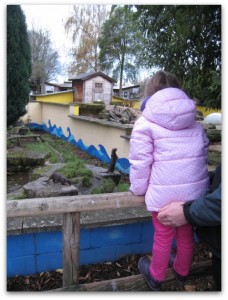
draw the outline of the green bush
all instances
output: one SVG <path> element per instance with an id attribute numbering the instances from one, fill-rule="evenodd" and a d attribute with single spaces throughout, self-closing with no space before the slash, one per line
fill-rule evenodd
<path id="1" fill-rule="evenodd" d="M 82 186 L 87 187 L 91 186 L 92 182 L 91 177 L 89 176 L 84 176 L 82 179 Z"/>
<path id="2" fill-rule="evenodd" d="M 67 177 L 68 178 L 79 177 L 84 177 L 86 176 L 91 178 L 93 175 L 92 171 L 88 169 L 86 169 L 83 162 L 79 160 L 74 162 L 68 163 L 62 168 L 61 168 L 59 172 L 63 175 Z"/>

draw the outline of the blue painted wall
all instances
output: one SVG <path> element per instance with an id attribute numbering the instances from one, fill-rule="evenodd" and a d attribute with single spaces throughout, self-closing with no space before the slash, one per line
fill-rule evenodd
<path id="1" fill-rule="evenodd" d="M 107 261 L 113 261 L 117 260 L 123 256 L 133 254 L 141 254 L 150 253 L 152 248 L 153 227 L 151 222 L 142 222 L 142 223 L 122 225 L 88 229 L 81 229 L 80 235 L 80 264 L 84 264 L 101 263 Z M 62 232 L 58 232 L 41 232 L 26 234 L 8 236 L 7 241 L 7 277 L 12 277 L 16 275 L 30 275 L 46 271 L 55 270 L 62 267 Z"/>

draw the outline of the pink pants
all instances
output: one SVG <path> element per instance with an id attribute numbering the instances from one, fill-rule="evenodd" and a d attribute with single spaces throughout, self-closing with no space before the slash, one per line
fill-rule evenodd
<path id="1" fill-rule="evenodd" d="M 194 244 L 194 234 L 192 226 L 188 224 L 177 227 L 172 227 L 161 224 L 157 218 L 157 213 L 152 211 L 152 219 L 154 227 L 154 240 L 152 252 L 152 261 L 150 267 L 150 274 L 158 281 L 163 281 L 165 278 L 171 251 L 172 243 L 174 237 L 176 238 L 176 242 L 177 250 L 176 257 L 174 261 L 173 268 L 178 274 L 184 276 L 188 275 L 191 264 L 193 252 Z"/>

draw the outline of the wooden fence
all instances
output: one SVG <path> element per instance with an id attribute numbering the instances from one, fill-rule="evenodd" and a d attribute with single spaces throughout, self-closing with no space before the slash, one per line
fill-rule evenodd
<path id="1" fill-rule="evenodd" d="M 79 280 L 79 263 L 80 241 L 80 212 L 108 209 L 144 206 L 144 196 L 136 196 L 129 192 L 124 192 L 120 193 L 113 193 L 90 195 L 83 195 L 59 197 L 39 198 L 16 200 L 7 200 L 7 217 L 39 216 L 53 214 L 63 214 L 62 234 L 63 236 L 62 244 L 63 262 L 63 287 L 67 287 L 78 284 Z"/>

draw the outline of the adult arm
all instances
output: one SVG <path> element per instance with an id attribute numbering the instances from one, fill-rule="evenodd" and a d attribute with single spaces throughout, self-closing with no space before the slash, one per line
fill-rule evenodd
<path id="1" fill-rule="evenodd" d="M 196 200 L 195 201 L 184 204 L 183 209 L 184 214 L 187 221 L 189 223 L 193 225 L 204 226 L 212 226 L 221 225 L 221 184 L 220 184 L 217 189 L 216 189 L 211 193 L 209 193 Z"/>

